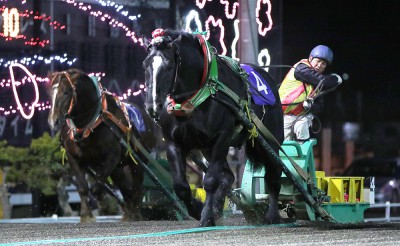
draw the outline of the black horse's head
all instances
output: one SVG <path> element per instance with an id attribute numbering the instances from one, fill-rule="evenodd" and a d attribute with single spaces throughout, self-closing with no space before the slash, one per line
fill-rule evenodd
<path id="1" fill-rule="evenodd" d="M 147 113 L 154 118 L 158 116 L 164 105 L 168 96 L 171 92 L 175 81 L 179 63 L 177 53 L 177 48 L 174 44 L 172 39 L 168 36 L 164 37 L 160 36 L 153 39 L 148 45 L 148 55 L 144 61 L 146 88 L 147 86 L 145 105 Z"/>
<path id="2" fill-rule="evenodd" d="M 90 81 L 90 77 L 89 77 L 81 71 L 77 69 L 71 69 L 64 71 L 60 72 L 56 72 L 49 75 L 49 78 L 51 82 L 51 87 L 49 92 L 51 100 L 51 110 L 48 117 L 48 122 L 50 126 L 53 130 L 58 131 L 62 126 L 65 122 L 67 116 L 68 118 L 76 109 L 76 105 L 78 101 L 77 94 L 78 79 L 79 80 L 85 79 Z M 91 95 L 87 95 L 88 97 Z"/>
<path id="3" fill-rule="evenodd" d="M 165 31 L 161 30 L 157 35 L 153 35 L 151 42 L 144 42 L 147 46 L 148 54 L 143 63 L 145 71 L 145 81 L 147 89 L 146 94 L 145 105 L 147 113 L 154 118 L 158 117 L 161 111 L 168 103 L 167 98 L 170 97 L 177 101 L 185 97 L 189 91 L 193 92 L 198 85 L 200 80 L 198 74 L 203 68 L 203 63 L 201 49 L 198 41 L 195 36 L 185 32 L 176 32 L 167 30 Z"/>

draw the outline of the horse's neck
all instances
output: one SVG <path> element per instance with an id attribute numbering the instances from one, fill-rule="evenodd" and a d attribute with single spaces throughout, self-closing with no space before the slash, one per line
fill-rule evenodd
<path id="1" fill-rule="evenodd" d="M 98 108 L 99 99 L 98 99 L 94 97 L 90 97 L 84 94 L 78 94 L 77 98 L 76 99 L 76 103 L 70 115 L 74 121 L 76 127 L 83 127 L 91 121 L 95 115 Z"/>
<path id="2" fill-rule="evenodd" d="M 177 102 L 182 101 L 184 101 L 189 98 L 201 88 L 201 79 L 203 67 L 197 69 L 199 70 L 197 71 L 193 69 L 195 68 L 197 64 L 190 61 L 182 61 L 181 74 L 180 72 L 181 75 L 176 78 L 176 85 L 174 89 L 174 95 L 177 96 Z"/>

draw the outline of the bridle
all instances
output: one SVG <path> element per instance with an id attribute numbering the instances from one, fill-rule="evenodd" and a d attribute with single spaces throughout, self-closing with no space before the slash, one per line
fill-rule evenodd
<path id="1" fill-rule="evenodd" d="M 103 96 L 102 89 L 100 85 L 95 81 L 91 78 L 96 88 L 97 94 L 97 104 L 95 108 L 92 119 L 83 127 L 77 128 L 72 118 L 77 118 L 77 116 L 72 116 L 71 114 L 74 107 L 75 106 L 76 90 L 75 84 L 72 81 L 70 74 L 64 71 L 62 72 L 57 72 L 51 81 L 52 88 L 55 89 L 60 85 L 63 75 L 67 80 L 72 89 L 73 94 L 69 103 L 68 109 L 64 116 L 66 124 L 68 125 L 71 139 L 74 139 L 74 141 L 78 141 L 85 137 L 87 137 L 90 133 L 99 123 L 99 119 L 101 115 L 102 108 L 104 108 L 103 104 L 105 101 L 105 97 L 102 101 Z M 93 112 L 91 109 L 90 111 L 81 114 L 78 116 L 87 115 Z M 57 82 L 54 81 L 58 78 Z M 80 133 L 83 136 L 79 136 Z"/>
<path id="2" fill-rule="evenodd" d="M 174 77 L 173 82 L 172 82 L 170 87 L 168 90 L 168 96 L 172 95 L 176 91 L 177 81 L 178 75 L 181 70 L 182 65 L 181 62 L 182 61 L 178 46 L 176 44 L 173 39 L 169 36 L 155 36 L 151 41 L 147 48 L 148 53 L 150 53 L 152 48 L 156 48 L 161 45 L 164 44 L 168 44 L 171 46 L 166 48 L 169 49 L 174 49 L 174 59 L 176 62 Z M 179 97 L 183 97 L 181 94 Z"/>
<path id="3" fill-rule="evenodd" d="M 167 93 L 168 111 L 173 113 L 178 116 L 182 116 L 186 114 L 185 110 L 186 111 L 193 111 L 193 105 L 191 100 L 197 95 L 199 90 L 201 90 L 209 78 L 209 74 L 213 53 L 208 43 L 205 39 L 200 33 L 195 35 L 199 42 L 202 49 L 204 58 L 203 61 L 204 68 L 199 88 L 192 91 L 187 92 L 179 94 L 175 94 L 177 87 L 177 83 L 178 75 L 182 68 L 182 59 L 179 50 L 178 45 L 168 36 L 164 36 L 164 32 L 156 33 L 155 37 L 153 33 L 153 38 L 151 42 L 148 47 L 147 46 L 148 51 L 154 46 L 160 45 L 165 42 L 172 45 L 166 48 L 174 48 L 175 52 L 175 58 L 177 65 L 175 69 L 175 75 L 172 83 L 170 88 Z M 184 97 L 184 102 L 178 104 L 174 101 L 180 99 Z"/>
<path id="4" fill-rule="evenodd" d="M 51 82 L 52 89 L 59 87 L 61 80 L 62 76 L 65 76 L 70 85 L 72 89 L 73 95 L 71 98 L 67 112 L 64 116 L 67 118 L 70 114 L 73 108 L 74 104 L 74 99 L 76 95 L 76 90 L 75 86 L 72 81 L 70 76 L 67 72 L 63 71 L 64 72 L 56 72 Z M 58 77 L 58 80 L 55 84 L 55 82 Z"/>

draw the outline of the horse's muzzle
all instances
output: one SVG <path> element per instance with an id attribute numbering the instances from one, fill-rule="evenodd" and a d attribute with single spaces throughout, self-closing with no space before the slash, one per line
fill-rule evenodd
<path id="1" fill-rule="evenodd" d="M 58 131 L 61 127 L 61 122 L 57 117 L 55 120 L 51 119 L 48 120 L 48 123 L 51 129 L 55 131 Z"/>

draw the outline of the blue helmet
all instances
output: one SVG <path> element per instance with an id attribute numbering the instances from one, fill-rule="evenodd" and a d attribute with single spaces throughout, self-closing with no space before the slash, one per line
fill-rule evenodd
<path id="1" fill-rule="evenodd" d="M 333 59 L 333 54 L 332 50 L 328 47 L 324 45 L 318 45 L 310 52 L 310 56 L 314 58 L 318 58 L 324 60 L 329 64 L 331 64 Z"/>

